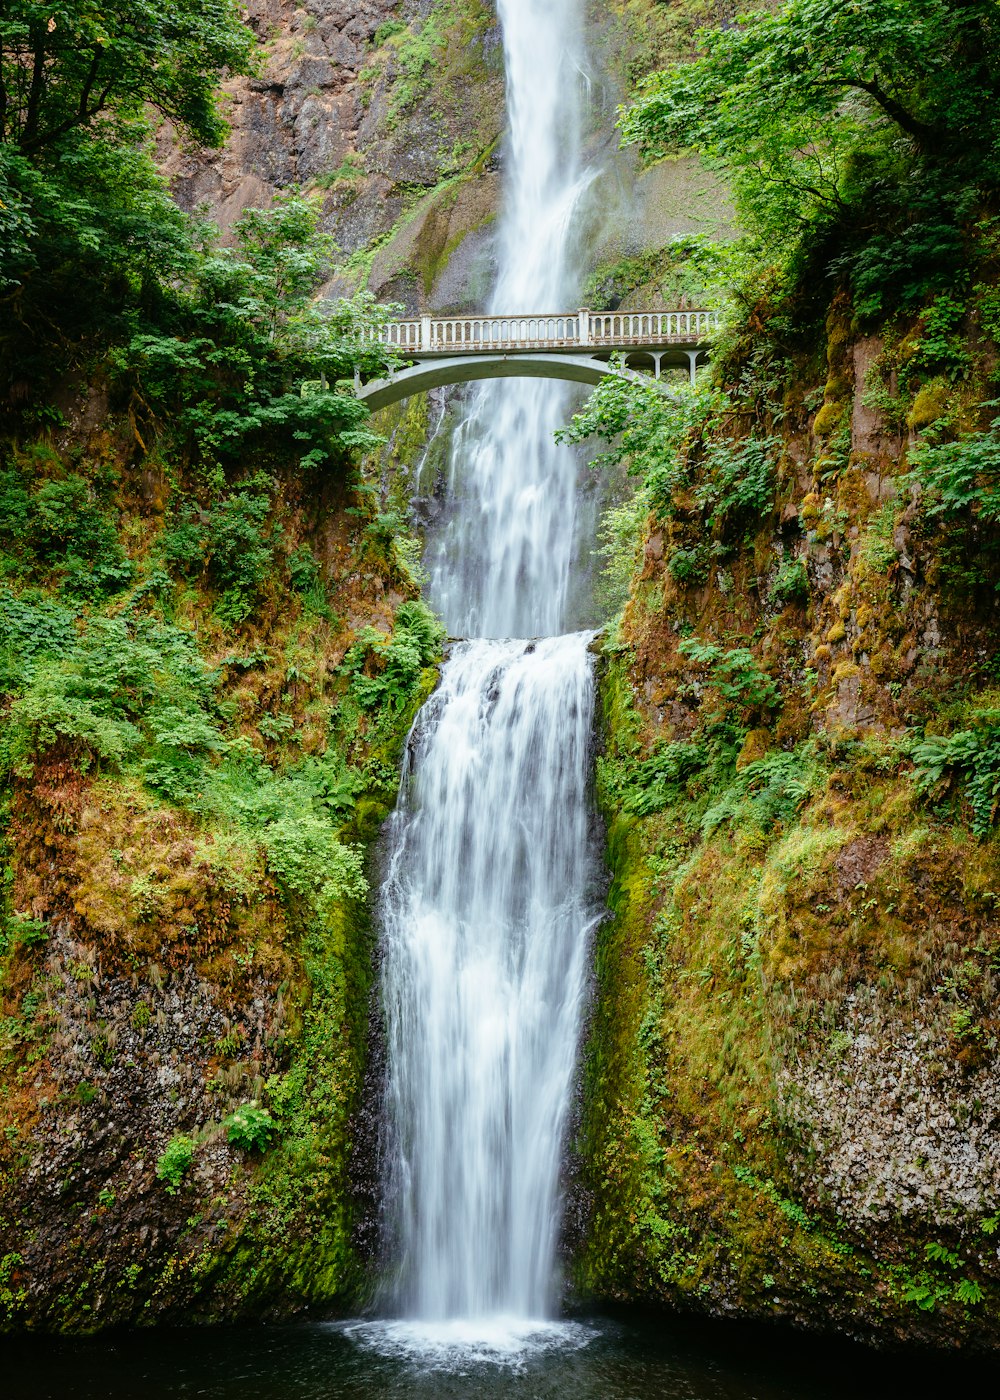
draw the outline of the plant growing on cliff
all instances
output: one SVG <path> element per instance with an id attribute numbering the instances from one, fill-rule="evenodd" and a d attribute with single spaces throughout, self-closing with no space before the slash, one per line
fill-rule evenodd
<path id="1" fill-rule="evenodd" d="M 277 1125 L 269 1112 L 250 1102 L 233 1112 L 225 1121 L 226 1134 L 228 1142 L 244 1151 L 265 1151 L 278 1131 Z"/>
<path id="2" fill-rule="evenodd" d="M 1000 797 L 1000 710 L 985 710 L 976 716 L 974 726 L 948 735 L 927 735 L 913 745 L 912 751 L 918 791 L 925 794 L 942 794 L 949 784 L 954 784 L 971 808 L 972 828 L 976 836 L 985 837 L 995 824 Z"/>
<path id="3" fill-rule="evenodd" d="M 351 679 L 351 694 L 363 711 L 388 708 L 397 713 L 409 702 L 423 670 L 437 658 L 444 635 L 443 629 L 423 601 L 413 601 L 402 604 L 396 613 L 396 624 L 392 635 L 388 637 L 374 628 L 364 629 L 345 656 L 342 669 Z"/>
<path id="4" fill-rule="evenodd" d="M 156 1162 L 155 1173 L 169 1194 L 177 1195 L 184 1177 L 194 1161 L 195 1149 L 194 1140 L 187 1134 L 175 1134 L 168 1143 L 165 1149 Z"/>
<path id="5" fill-rule="evenodd" d="M 763 671 L 752 651 L 746 648 L 727 649 L 715 643 L 706 643 L 695 637 L 682 640 L 678 647 L 679 653 L 707 672 L 708 682 L 722 702 L 724 711 L 730 711 L 745 718 L 757 712 L 769 712 L 780 705 L 780 693 L 773 679 Z"/>
<path id="6" fill-rule="evenodd" d="M 134 410 L 147 425 L 143 431 L 162 431 L 165 424 L 184 449 L 208 465 L 235 465 L 246 450 L 281 458 L 297 443 L 300 468 L 319 468 L 351 450 L 366 450 L 382 442 L 364 426 L 368 416 L 365 406 L 336 383 L 360 369 L 382 372 L 390 361 L 371 331 L 395 310 L 377 306 L 367 293 L 335 303 L 315 296 L 332 265 L 330 239 L 320 230 L 321 204 L 292 191 L 279 197 L 270 210 L 250 210 L 235 224 L 236 249 L 219 247 L 216 233 L 209 231 L 202 246 L 193 249 L 160 327 L 135 333 L 114 360 L 137 394 Z"/>
<path id="7" fill-rule="evenodd" d="M 972 518 L 993 525 L 1000 523 L 1000 417 L 986 431 L 970 434 L 951 442 L 918 444 L 911 457 L 911 480 L 923 490 L 923 507 L 930 516 L 957 517 L 966 514 Z"/>

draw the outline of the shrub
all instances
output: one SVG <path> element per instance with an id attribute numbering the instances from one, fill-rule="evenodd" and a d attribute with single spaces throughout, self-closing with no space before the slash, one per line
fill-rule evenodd
<path id="1" fill-rule="evenodd" d="M 390 638 L 372 627 L 364 629 L 345 656 L 341 670 L 351 676 L 351 692 L 361 709 L 372 710 L 388 707 L 396 714 L 408 704 L 416 690 L 423 668 L 431 664 L 439 654 L 444 631 L 423 601 L 415 600 L 402 604 L 396 614 L 394 631 Z"/>
<path id="2" fill-rule="evenodd" d="M 709 526 L 713 529 L 720 529 L 728 523 L 766 514 L 772 509 L 775 483 L 775 458 L 781 446 L 781 439 L 774 437 L 751 437 L 739 443 L 721 441 L 711 442 L 706 449 L 703 481 L 696 491 L 696 499 L 707 513 Z"/>
<path id="3" fill-rule="evenodd" d="M 658 812 L 677 800 L 682 794 L 688 779 L 705 766 L 706 756 L 702 748 L 694 742 L 675 742 L 665 744 L 634 769 L 630 776 L 623 806 L 626 811 L 643 816 Z"/>
<path id="4" fill-rule="evenodd" d="M 232 1113 L 225 1122 L 227 1141 L 244 1151 L 265 1151 L 271 1139 L 278 1131 L 277 1125 L 269 1112 L 252 1103 L 243 1106 Z"/>
<path id="5" fill-rule="evenodd" d="M 725 823 L 738 825 L 750 823 L 766 834 L 790 822 L 811 796 L 819 780 L 820 771 L 810 753 L 800 750 L 792 752 L 776 752 L 750 763 L 736 773 L 722 797 L 707 810 L 702 821 L 702 832 L 706 835 Z"/>
<path id="6" fill-rule="evenodd" d="M 988 431 L 965 436 L 953 442 L 934 445 L 923 443 L 916 448 L 911 459 L 911 480 L 922 488 L 924 495 L 924 508 L 931 515 L 951 516 L 967 512 L 986 523 L 1000 522 L 1000 419 L 996 419 Z"/>
<path id="7" fill-rule="evenodd" d="M 267 496 L 243 491 L 232 494 L 213 509 L 208 521 L 208 574 L 223 593 L 215 611 L 225 620 L 235 624 L 243 621 L 253 608 L 273 558 L 273 544 L 262 532 L 272 504 Z"/>
<path id="8" fill-rule="evenodd" d="M 709 572 L 709 555 L 707 546 L 701 544 L 689 550 L 678 548 L 671 554 L 667 563 L 667 572 L 680 585 L 691 585 L 705 582 Z"/>
<path id="9" fill-rule="evenodd" d="M 695 663 L 708 669 L 710 682 L 727 707 L 744 711 L 771 710 L 780 704 L 780 695 L 774 681 L 762 670 L 752 652 L 744 648 L 727 650 L 715 644 L 701 642 L 698 638 L 687 638 L 680 643 L 678 650 Z"/>
<path id="10" fill-rule="evenodd" d="M 162 1181 L 168 1193 L 174 1196 L 178 1192 L 181 1182 L 194 1160 L 195 1146 L 193 1139 L 186 1134 L 175 1134 L 168 1143 L 166 1148 L 157 1161 L 155 1171 L 157 1178 Z"/>
<path id="11" fill-rule="evenodd" d="M 1000 800 L 1000 711 L 988 710 L 977 716 L 975 726 L 946 736 L 928 735 L 913 745 L 912 752 L 918 791 L 925 794 L 940 790 L 950 782 L 957 784 L 972 811 L 972 829 L 977 836 L 985 837 L 994 825 Z"/>
<path id="12" fill-rule="evenodd" d="M 313 898 L 323 904 L 345 897 L 362 897 L 368 888 L 363 872 L 363 851 L 359 848 L 341 844 L 328 820 L 308 812 L 296 812 L 269 823 L 262 834 L 269 867 L 287 889 L 302 896 Z"/>
<path id="13" fill-rule="evenodd" d="M 784 603 L 803 602 L 809 598 L 809 582 L 806 564 L 803 559 L 786 557 L 781 560 L 771 588 L 772 597 Z"/>

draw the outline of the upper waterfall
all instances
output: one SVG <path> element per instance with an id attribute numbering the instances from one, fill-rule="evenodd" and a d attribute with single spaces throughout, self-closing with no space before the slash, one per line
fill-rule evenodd
<path id="1" fill-rule="evenodd" d="M 554 432 L 568 418 L 574 389 L 550 382 L 516 381 L 482 385 L 473 393 L 467 415 L 453 436 L 449 468 L 447 525 L 428 551 L 431 599 L 454 635 L 498 637 L 555 635 L 567 626 L 572 563 L 578 540 L 577 459 L 572 449 L 555 445 Z M 574 303 L 579 282 L 574 233 L 581 199 L 594 174 L 583 166 L 580 146 L 586 66 L 578 0 L 498 0 L 506 64 L 509 130 L 506 152 L 504 198 L 497 241 L 497 274 L 490 308 L 549 312 Z"/>

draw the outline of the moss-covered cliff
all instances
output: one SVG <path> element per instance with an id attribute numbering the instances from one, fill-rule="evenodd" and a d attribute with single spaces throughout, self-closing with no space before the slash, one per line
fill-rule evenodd
<path id="1" fill-rule="evenodd" d="M 647 517 L 629 603 L 603 647 L 604 749 L 597 776 L 609 834 L 612 918 L 598 935 L 596 1018 L 586 1062 L 588 1180 L 594 1212 L 577 1279 L 587 1295 L 797 1321 L 863 1336 L 996 1346 L 1000 1313 L 1000 1110 L 995 726 L 996 533 L 968 509 L 943 517 L 918 434 L 937 424 L 937 440 L 983 429 L 997 358 L 993 256 L 987 243 L 971 295 L 941 297 L 882 331 L 859 330 L 846 297 L 833 302 L 823 334 L 788 347 L 787 326 L 764 301 L 722 352 L 710 383 L 679 407 L 647 407 L 672 441 L 638 506 Z"/>
<path id="2" fill-rule="evenodd" d="M 388 533 L 345 467 L 321 480 L 295 469 L 207 486 L 170 451 L 142 454 L 126 416 L 81 400 L 58 433 L 6 449 L 0 635 L 4 660 L 5 869 L 2 950 L 0 1197 L 5 1324 L 57 1328 L 254 1312 L 286 1313 L 318 1299 L 328 1307 L 357 1283 L 350 1246 L 349 1150 L 365 1050 L 371 959 L 363 855 L 395 793 L 401 745 L 416 707 L 432 683 L 439 636 Z"/>

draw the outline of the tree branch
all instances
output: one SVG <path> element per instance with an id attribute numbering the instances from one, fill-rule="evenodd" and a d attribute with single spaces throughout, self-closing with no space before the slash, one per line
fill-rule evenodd
<path id="1" fill-rule="evenodd" d="M 898 126 L 926 149 L 940 145 L 943 134 L 942 130 L 921 121 L 905 108 L 873 79 L 865 79 L 841 74 L 827 79 L 814 79 L 815 86 L 825 88 L 847 88 L 862 91 L 869 95 Z"/>

